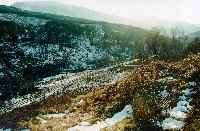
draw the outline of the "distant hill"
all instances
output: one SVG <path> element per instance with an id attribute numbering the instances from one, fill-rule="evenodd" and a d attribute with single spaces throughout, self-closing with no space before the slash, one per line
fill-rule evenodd
<path id="1" fill-rule="evenodd" d="M 199 30 L 200 30 L 200 26 L 198 25 L 191 24 L 186 22 L 180 22 L 163 20 L 159 18 L 155 17 L 144 17 L 146 18 L 138 17 L 130 19 L 113 16 L 106 14 L 94 11 L 83 7 L 71 5 L 64 4 L 57 2 L 52 2 L 39 1 L 35 2 L 17 2 L 12 5 L 16 7 L 25 10 L 27 10 L 40 12 L 53 14 L 60 15 L 69 16 L 78 18 L 89 19 L 87 20 L 103 21 L 113 23 L 123 24 L 127 25 L 131 25 L 147 29 L 151 29 L 154 27 L 160 28 L 164 28 L 165 30 L 170 31 L 171 28 L 175 28 L 177 27 L 181 30 L 182 30 L 187 34 L 193 33 Z"/>
<path id="2" fill-rule="evenodd" d="M 200 30 L 191 34 L 189 35 L 193 38 L 197 37 L 200 38 Z"/>
<path id="3" fill-rule="evenodd" d="M 136 25 L 134 26 L 141 27 L 147 29 L 157 28 L 164 29 L 168 32 L 172 31 L 171 30 L 171 29 L 175 29 L 176 28 L 180 30 L 180 31 L 184 31 L 184 33 L 188 35 L 189 34 L 196 32 L 200 30 L 200 25 L 188 23 L 189 22 L 175 21 L 169 21 L 162 19 L 160 19 L 156 17 L 150 17 L 146 18 L 142 19 L 142 18 L 138 20 L 137 19 L 133 20 L 129 20 L 129 23 L 132 25 Z"/>
<path id="4" fill-rule="evenodd" d="M 102 21 L 116 23 L 120 23 L 121 19 L 121 18 L 116 17 L 105 14 L 88 9 L 83 7 L 71 5 L 64 4 L 57 2 L 49 2 L 41 1 L 39 2 L 17 2 L 12 5 L 15 7 L 20 8 L 24 10 L 28 10 L 33 11 L 47 13 L 59 15 L 68 16 L 79 18 L 87 19 L 89 20 Z"/>

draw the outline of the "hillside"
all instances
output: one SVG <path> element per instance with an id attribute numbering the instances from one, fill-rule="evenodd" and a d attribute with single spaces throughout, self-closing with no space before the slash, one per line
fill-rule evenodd
<path id="1" fill-rule="evenodd" d="M 98 22 L 68 17 L 37 13 L 27 11 L 23 11 L 14 7 L 0 6 L 0 42 L 1 40 L 0 48 L 1 54 L 0 63 L 0 86 L 1 84 L 0 96 L 2 101 L 17 95 L 22 95 L 37 90 L 34 86 L 34 82 L 39 79 L 58 74 L 62 72 L 77 72 L 105 67 L 119 62 L 126 61 L 132 58 L 134 54 L 134 42 L 146 34 L 148 34 L 148 32 L 142 29 L 129 26 L 105 23 L 106 22 Z"/>
<path id="2" fill-rule="evenodd" d="M 189 38 L 181 31 L 176 29 L 172 30 L 171 34 L 165 34 L 161 31 L 157 29 L 148 31 L 140 28 L 119 24 L 110 23 L 73 17 L 24 10 L 9 6 L 0 6 L 0 130 L 6 130 L 61 131 L 149 131 L 200 131 L 199 97 L 200 89 L 200 39 Z"/>
<path id="3" fill-rule="evenodd" d="M 11 128 L 17 127 L 20 128 L 28 128 L 34 130 L 67 130 L 71 131 L 84 130 L 102 131 L 107 130 L 114 130 L 118 131 L 129 130 L 136 130 L 141 131 L 152 130 L 156 131 L 169 130 L 183 130 L 187 131 L 191 130 L 198 131 L 199 127 L 194 125 L 200 124 L 198 118 L 200 114 L 198 113 L 199 105 L 198 95 L 199 91 L 199 80 L 200 62 L 199 64 L 200 54 L 195 55 L 190 55 L 187 57 L 178 61 L 163 61 L 150 59 L 143 61 L 133 61 L 101 70 L 80 73 L 73 76 L 62 75 L 43 81 L 44 85 L 38 84 L 42 89 L 49 88 L 55 89 L 59 88 L 59 91 L 53 90 L 54 94 L 49 94 L 51 90 L 45 91 L 46 95 L 41 95 L 41 101 L 36 97 L 32 97 L 32 94 L 9 101 L 3 109 L 6 113 L 0 115 L 0 127 Z M 35 102 L 29 103 L 30 100 L 36 100 Z M 116 76 L 114 80 L 109 78 L 114 78 L 112 75 Z M 34 96 L 40 96 L 37 92 Z M 15 106 L 17 108 L 8 111 Z M 107 82 L 104 85 L 102 81 Z M 103 77 L 99 77 L 99 75 L 103 75 Z M 97 83 L 100 79 L 101 83 Z M 23 101 L 27 101 L 23 105 Z M 72 79 L 72 84 L 69 83 Z"/>

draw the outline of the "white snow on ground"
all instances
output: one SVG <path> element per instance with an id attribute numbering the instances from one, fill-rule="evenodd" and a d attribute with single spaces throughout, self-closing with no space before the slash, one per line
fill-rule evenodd
<path id="1" fill-rule="evenodd" d="M 47 123 L 47 121 L 42 118 L 37 116 L 36 119 L 40 121 L 41 124 Z"/>
<path id="2" fill-rule="evenodd" d="M 28 105 L 32 103 L 38 102 L 44 99 L 44 97 L 47 98 L 55 93 L 59 92 L 63 88 L 62 83 L 61 81 L 58 81 L 53 84 L 50 84 L 52 83 L 46 85 L 46 89 L 45 87 L 44 90 L 38 93 L 25 95 L 21 97 L 16 98 L 12 98 L 11 100 L 5 102 L 5 106 L 0 108 L 0 113 L 4 113 L 9 112 L 17 108 L 18 108 Z M 78 76 L 73 76 L 75 77 L 71 77 L 64 81 L 66 85 L 70 85 L 76 80 L 80 77 Z"/>
<path id="3" fill-rule="evenodd" d="M 196 85 L 196 83 L 194 82 L 190 82 L 184 86 L 188 87 L 186 89 L 182 91 L 183 95 L 181 96 L 179 96 L 179 101 L 177 103 L 176 107 L 167 110 L 170 116 L 164 120 L 162 124 L 162 128 L 165 130 L 170 129 L 177 129 L 179 130 L 183 128 L 184 124 L 184 119 L 188 118 L 187 117 L 187 114 L 192 107 L 189 104 L 189 103 L 191 99 L 191 95 L 195 92 L 192 92 L 192 88 L 189 88 Z"/>
<path id="4" fill-rule="evenodd" d="M 0 77 L 3 77 L 4 75 L 4 73 L 2 72 L 0 72 Z"/>
<path id="5" fill-rule="evenodd" d="M 163 82 L 161 83 L 169 82 L 177 80 L 176 79 L 170 76 L 168 77 L 167 77 L 157 80 L 159 82 Z"/>
<path id="6" fill-rule="evenodd" d="M 168 118 L 164 120 L 162 125 L 163 127 L 163 129 L 180 129 L 184 126 L 184 122 L 183 121 L 179 121 L 173 118 Z"/>
<path id="7" fill-rule="evenodd" d="M 48 20 L 39 18 L 31 17 L 20 16 L 16 14 L 4 13 L 0 13 L 0 20 L 10 21 L 14 21 L 16 23 L 26 25 L 34 25 L 32 26 L 44 25 L 47 21 L 48 23 Z"/>
<path id="8" fill-rule="evenodd" d="M 90 39 L 85 35 L 77 37 L 76 37 L 72 40 L 72 44 L 77 46 L 73 49 L 72 50 L 71 54 L 70 52 L 69 60 L 71 63 L 70 68 L 74 70 L 75 70 L 81 67 L 85 69 L 90 69 L 92 65 L 88 65 L 88 62 L 91 62 L 100 60 L 106 56 L 106 54 L 105 50 L 99 47 L 92 45 Z M 102 36 L 100 36 L 99 36 L 96 38 L 93 39 L 99 39 L 97 38 Z"/>
<path id="9" fill-rule="evenodd" d="M 40 59 L 42 63 L 46 64 L 51 63 L 52 65 L 55 61 L 62 60 L 66 60 L 68 61 L 68 65 L 70 70 L 83 69 L 94 69 L 95 65 L 94 63 L 103 59 L 107 56 L 106 50 L 96 45 L 92 45 L 92 44 L 91 40 L 86 36 L 88 35 L 83 35 L 79 36 L 73 36 L 73 37 L 70 43 L 75 46 L 72 48 L 68 48 L 65 44 L 61 47 L 62 46 L 57 44 L 51 43 L 46 43 L 45 46 L 43 45 L 32 44 L 28 43 L 29 44 L 24 43 L 20 46 L 23 51 L 24 51 L 25 55 L 30 55 L 35 58 L 39 58 Z M 103 35 L 98 35 L 93 38 L 96 41 L 101 41 L 97 39 L 104 37 L 103 36 Z M 47 37 L 46 33 L 45 35 L 44 33 L 44 37 Z M 98 34 L 98 31 L 95 32 Z"/>
<path id="10" fill-rule="evenodd" d="M 48 119 L 55 118 L 62 118 L 67 115 L 64 113 L 59 113 L 57 114 L 51 114 L 43 115 L 41 116 Z"/>
<path id="11" fill-rule="evenodd" d="M 3 113 L 9 112 L 13 110 L 14 109 L 22 107 L 30 104 L 34 102 L 38 102 L 41 101 L 42 97 L 41 95 L 41 97 L 37 97 L 37 95 L 35 94 L 29 94 L 22 97 L 14 98 L 11 99 L 11 100 L 3 102 L 6 104 L 4 106 L 0 108 L 0 114 Z"/>
<path id="12" fill-rule="evenodd" d="M 164 90 L 160 92 L 160 96 L 163 98 L 167 97 L 169 94 L 170 93 L 166 90 Z"/>
<path id="13" fill-rule="evenodd" d="M 127 105 L 122 111 L 115 114 L 112 118 L 108 118 L 104 121 L 97 122 L 96 124 L 90 125 L 89 123 L 85 122 L 81 122 L 79 125 L 69 128 L 68 131 L 100 131 L 100 129 L 113 126 L 114 125 L 126 118 L 132 118 L 133 116 L 132 117 L 133 110 L 131 105 Z"/>
<path id="14" fill-rule="evenodd" d="M 8 128 L 6 129 L 0 129 L 0 131 L 12 131 L 12 130 Z"/>
<path id="15" fill-rule="evenodd" d="M 9 101 L 5 101 L 3 105 L 0 106 L 0 114 L 1 114 L 12 111 L 13 110 L 30 104 L 39 102 L 45 98 L 47 98 L 51 95 L 55 94 L 57 95 L 61 95 L 67 91 L 71 91 L 77 89 L 81 89 L 83 90 L 87 88 L 94 88 L 103 85 L 115 83 L 117 80 L 122 79 L 125 77 L 126 72 L 117 72 L 113 71 L 113 67 L 109 67 L 98 70 L 89 70 L 77 73 L 74 73 L 62 74 L 52 77 L 45 78 L 43 81 L 36 83 L 36 87 L 42 90 L 39 92 L 35 92 L 35 93 L 17 97 L 18 98 L 13 98 Z M 87 82 L 85 79 L 89 76 L 93 76 L 95 78 Z"/>
<path id="16" fill-rule="evenodd" d="M 4 129 L 0 128 L 0 131 L 13 131 L 13 129 L 8 128 Z M 30 131 L 30 129 L 20 129 L 20 131 Z"/>
<path id="17" fill-rule="evenodd" d="M 67 115 L 66 113 L 54 113 L 56 114 L 52 114 L 40 115 L 35 118 L 41 122 L 39 123 L 45 124 L 43 123 L 47 123 L 47 120 L 52 119 L 61 119 Z"/>

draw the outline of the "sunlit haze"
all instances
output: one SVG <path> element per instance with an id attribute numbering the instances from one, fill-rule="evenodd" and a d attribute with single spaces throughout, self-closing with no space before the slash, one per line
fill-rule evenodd
<path id="1" fill-rule="evenodd" d="M 123 17 L 134 20 L 143 19 L 143 20 L 151 18 L 152 19 L 160 19 L 168 21 L 173 21 L 188 22 L 196 24 L 200 24 L 200 18 L 199 9 L 200 1 L 198 0 L 56 0 L 63 3 L 81 6 L 86 7 L 93 10 L 105 13 L 106 14 L 111 14 L 111 15 Z M 30 1 L 28 0 L 0 0 L 0 4 L 4 4 L 9 5 L 17 1 Z M 36 0 L 34 1 L 38 1 L 40 0 Z M 54 0 L 50 0 L 48 1 L 52 1 Z"/>

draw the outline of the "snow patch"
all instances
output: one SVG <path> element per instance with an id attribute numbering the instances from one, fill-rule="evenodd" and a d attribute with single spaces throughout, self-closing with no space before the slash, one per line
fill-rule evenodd
<path id="1" fill-rule="evenodd" d="M 7 128 L 0 128 L 0 131 L 13 131 L 15 129 Z M 20 129 L 20 131 L 30 131 L 30 129 Z"/>
<path id="2" fill-rule="evenodd" d="M 177 103 L 176 107 L 172 108 L 173 109 L 168 109 L 167 111 L 169 114 L 170 115 L 168 119 L 167 117 L 162 123 L 162 127 L 164 130 L 169 129 L 178 129 L 178 130 L 182 128 L 183 128 L 184 124 L 184 119 L 188 118 L 187 117 L 187 114 L 192 107 L 189 104 L 189 103 L 191 99 L 191 95 L 195 92 L 192 92 L 192 88 L 188 88 L 197 84 L 194 82 L 190 82 L 185 86 L 188 87 L 184 90 L 182 92 L 183 95 L 179 96 L 179 101 Z"/>
<path id="3" fill-rule="evenodd" d="M 121 72 L 114 67 L 110 66 L 112 67 L 108 67 L 97 70 L 87 70 L 82 72 L 74 73 L 70 73 L 62 72 L 62 73 L 58 75 L 45 78 L 39 82 L 35 83 L 35 88 L 41 89 L 40 90 L 40 91 L 25 95 L 16 97 L 4 102 L 0 108 L 0 114 L 5 114 L 3 113 L 9 112 L 17 108 L 19 108 L 33 103 L 37 103 L 44 99 L 49 97 L 49 96 L 54 94 L 56 95 L 60 95 L 60 96 L 67 91 L 71 91 L 77 89 L 83 90 L 89 88 L 95 88 L 100 86 L 101 85 L 107 85 L 115 83 L 117 80 L 122 79 L 126 76 L 126 72 Z M 85 80 L 89 77 L 93 78 L 89 81 Z"/>
<path id="4" fill-rule="evenodd" d="M 40 117 L 36 117 L 36 119 L 40 121 L 40 123 L 45 124 L 43 123 L 47 123 L 48 122 Z"/>
<path id="5" fill-rule="evenodd" d="M 162 124 L 163 128 L 164 129 L 180 129 L 184 126 L 184 122 L 176 120 L 172 118 L 168 118 L 163 121 L 163 126 Z"/>
<path id="6" fill-rule="evenodd" d="M 4 13 L 0 13 L 0 19 L 6 21 L 15 21 L 13 22 L 20 24 L 29 26 L 27 25 L 31 25 L 36 26 L 47 24 L 45 23 L 48 22 L 48 20 L 44 19 L 37 18 L 35 17 L 30 17 L 20 16 L 16 14 Z"/>
<path id="7" fill-rule="evenodd" d="M 41 116 L 48 119 L 57 118 L 62 118 L 67 115 L 64 113 L 59 113 L 57 114 L 51 114 L 43 115 Z"/>
<path id="8" fill-rule="evenodd" d="M 133 110 L 131 105 L 127 105 L 122 111 L 115 114 L 112 118 L 108 118 L 104 121 L 97 122 L 96 124 L 92 125 L 91 125 L 88 123 L 84 122 L 84 124 L 82 124 L 80 123 L 79 125 L 69 128 L 68 131 L 99 131 L 103 128 L 110 127 L 121 121 L 126 118 L 132 118 L 133 116 L 132 117 Z"/>
<path id="9" fill-rule="evenodd" d="M 13 131 L 9 128 L 5 129 L 0 129 L 0 131 Z"/>
<path id="10" fill-rule="evenodd" d="M 78 68 L 88 69 L 92 69 L 92 68 L 94 65 L 87 63 L 94 63 L 96 61 L 101 60 L 104 56 L 105 58 L 106 53 L 103 49 L 94 45 L 91 45 L 91 41 L 87 37 L 86 35 L 82 35 L 84 36 L 76 37 L 72 40 L 72 44 L 77 46 L 75 46 L 75 47 L 70 54 L 69 60 L 71 64 L 70 63 L 70 68 L 73 70 L 80 69 Z"/>
<path id="11" fill-rule="evenodd" d="M 4 73 L 2 72 L 0 72 L 0 77 L 3 77 L 4 75 Z"/>
<path id="12" fill-rule="evenodd" d="M 167 77 L 157 80 L 158 82 L 162 82 L 163 83 L 175 81 L 176 79 L 170 76 L 168 77 Z"/>
<path id="13" fill-rule="evenodd" d="M 167 97 L 169 94 L 170 93 L 166 90 L 164 90 L 160 92 L 160 96 L 163 98 Z"/>

